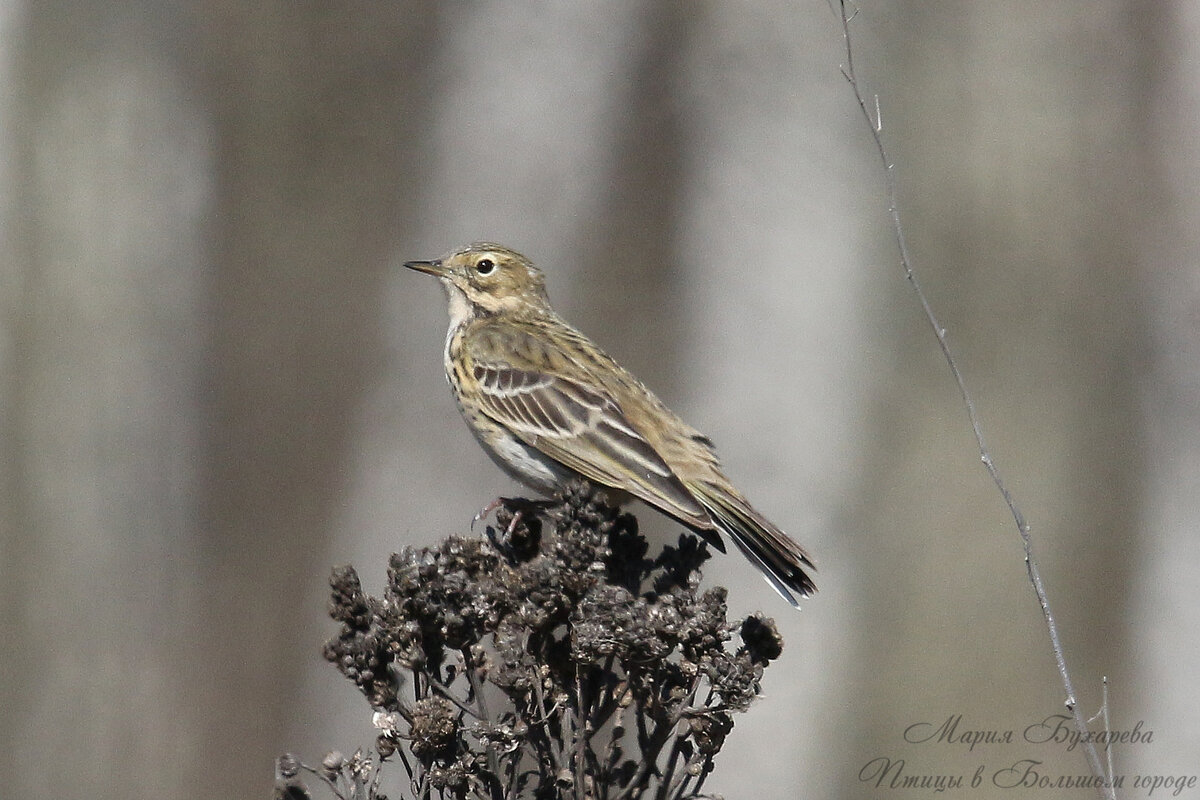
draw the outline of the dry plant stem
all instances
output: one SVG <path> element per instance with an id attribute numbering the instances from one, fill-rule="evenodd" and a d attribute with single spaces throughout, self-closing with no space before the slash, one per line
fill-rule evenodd
<path id="1" fill-rule="evenodd" d="M 410 787 L 415 789 L 415 785 L 416 785 L 414 777 L 415 772 L 409 759 L 403 748 L 398 748 L 397 753 L 405 769 L 409 779 Z M 377 769 L 377 773 L 382 772 Z"/>
<path id="2" fill-rule="evenodd" d="M 452 703 L 465 713 L 471 717 L 490 724 L 490 720 L 480 714 L 486 715 L 486 708 L 483 707 L 482 700 L 479 701 L 480 711 L 473 709 L 455 696 L 453 692 L 441 682 L 431 677 L 429 680 L 430 687 L 436 690 L 439 695 Z"/>
<path id="3" fill-rule="evenodd" d="M 471 690 L 474 695 L 478 709 L 478 716 L 488 727 L 490 732 L 493 722 L 487 707 L 476 666 L 469 649 L 463 649 L 461 653 L 464 660 L 465 669 Z M 490 740 L 486 750 L 489 766 L 495 779 L 499 780 L 502 773 L 500 769 L 499 760 L 494 744 Z M 497 783 L 491 783 L 490 788 L 494 800 L 502 800 L 501 786 Z"/>
<path id="4" fill-rule="evenodd" d="M 543 741 L 546 751 L 555 770 L 556 774 L 562 770 L 563 755 L 553 737 L 539 737 L 539 741 Z M 534 681 L 533 686 L 536 696 L 537 706 L 543 721 L 548 720 L 553 709 L 547 709 L 542 685 L 540 681 Z"/>
<path id="5" fill-rule="evenodd" d="M 655 800 L 665 800 L 669 798 L 678 796 L 675 792 L 679 790 L 682 780 L 687 777 L 686 771 L 677 776 L 676 771 L 681 753 L 681 738 L 675 737 L 666 764 L 661 782 Z"/>
<path id="6" fill-rule="evenodd" d="M 370 796 L 378 796 L 379 790 L 382 780 L 382 772 L 378 764 L 373 771 L 373 779 L 372 777 Z"/>
<path id="7" fill-rule="evenodd" d="M 574 726 L 575 752 L 574 756 L 575 768 L 575 776 L 574 789 L 576 797 L 583 800 L 589 792 L 585 783 L 585 746 L 590 733 L 586 722 L 587 716 L 578 665 L 576 665 L 574 690 L 576 697 L 575 708 L 572 717 Z"/>
<path id="8" fill-rule="evenodd" d="M 333 792 L 336 797 L 343 797 L 339 787 L 336 782 L 319 771 L 310 769 L 306 771 L 315 776 L 328 786 L 328 788 Z"/>
<path id="9" fill-rule="evenodd" d="M 681 705 L 678 712 L 662 722 L 656 723 L 647 747 L 643 747 L 644 759 L 639 769 L 637 778 L 618 796 L 616 800 L 626 800 L 641 783 L 641 779 L 656 765 L 662 750 L 680 722 L 686 709 L 689 707 L 699 688 L 700 682 L 698 676 L 693 681 L 686 699 Z"/>
<path id="10" fill-rule="evenodd" d="M 696 784 L 692 790 L 694 794 L 698 796 L 708 776 L 712 774 L 713 768 L 711 759 L 709 763 L 696 780 Z"/>
<path id="11" fill-rule="evenodd" d="M 967 413 L 982 460 L 993 482 L 1001 494 L 1016 524 L 1023 546 L 1028 575 L 1045 619 L 1055 659 L 1066 694 L 1065 705 L 1072 715 L 1076 729 L 1084 738 L 1084 749 L 1093 774 L 1105 783 L 1100 788 L 1100 796 L 1116 800 L 1115 791 L 1105 773 L 1094 744 L 1087 735 L 1087 724 L 1077 702 L 1057 627 L 1033 551 L 1030 527 L 1003 480 L 986 445 L 976 408 L 948 343 L 946 332 L 937 319 L 919 282 L 912 266 L 899 213 L 894 167 L 888 156 L 882 137 L 882 124 L 877 95 L 874 104 L 876 108 L 873 118 L 859 86 L 854 68 L 850 29 L 850 23 L 858 10 L 848 11 L 848 0 L 839 0 L 840 17 L 845 47 L 846 62 L 841 71 L 852 89 L 856 101 L 867 123 L 884 168 L 887 198 L 894 235 L 905 275 L 915 293 L 955 381 Z"/>

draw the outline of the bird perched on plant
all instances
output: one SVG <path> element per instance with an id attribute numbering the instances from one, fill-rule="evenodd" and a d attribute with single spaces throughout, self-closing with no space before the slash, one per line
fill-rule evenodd
<path id="1" fill-rule="evenodd" d="M 404 266 L 438 277 L 449 300 L 450 324 L 443 355 L 446 374 L 464 418 L 488 454 L 515 479 L 536 490 L 550 494 L 576 475 L 607 489 L 615 503 L 634 496 L 683 523 L 724 551 L 719 533 L 725 533 L 786 600 L 798 607 L 796 595 L 810 596 L 816 589 L 807 571 L 815 568 L 804 549 L 748 503 L 722 472 L 711 441 L 672 412 L 636 378 L 552 310 L 542 274 L 525 256 L 497 244 L 476 243 L 436 260 L 406 262 Z"/>

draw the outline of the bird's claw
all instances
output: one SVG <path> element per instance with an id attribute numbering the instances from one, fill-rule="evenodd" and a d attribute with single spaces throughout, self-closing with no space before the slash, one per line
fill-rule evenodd
<path id="1" fill-rule="evenodd" d="M 494 511 L 504 505 L 507 499 L 502 497 L 497 497 L 476 513 L 472 519 L 470 526 L 470 530 L 474 532 L 476 525 Z"/>

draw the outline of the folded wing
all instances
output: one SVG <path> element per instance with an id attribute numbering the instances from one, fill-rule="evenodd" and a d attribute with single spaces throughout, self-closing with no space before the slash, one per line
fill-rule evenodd
<path id="1" fill-rule="evenodd" d="M 513 432 L 521 440 L 597 484 L 624 490 L 691 525 L 710 526 L 709 516 L 646 438 L 636 429 L 613 398 L 602 390 L 568 377 L 497 363 L 474 363 L 473 371 L 482 394 L 481 403 L 484 412 Z"/>

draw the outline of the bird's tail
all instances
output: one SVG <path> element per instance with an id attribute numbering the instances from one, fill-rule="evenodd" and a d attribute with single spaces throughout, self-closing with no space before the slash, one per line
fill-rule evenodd
<path id="1" fill-rule="evenodd" d="M 815 566 L 803 548 L 790 537 L 749 505 L 747 501 L 736 493 L 708 483 L 703 483 L 690 487 L 721 531 L 729 534 L 738 548 L 760 571 L 777 592 L 794 607 L 800 607 L 794 592 L 802 597 L 811 596 L 816 590 L 815 584 L 806 570 L 815 571 Z"/>

